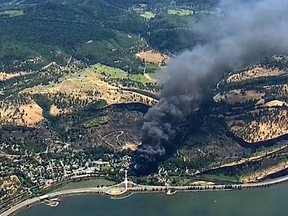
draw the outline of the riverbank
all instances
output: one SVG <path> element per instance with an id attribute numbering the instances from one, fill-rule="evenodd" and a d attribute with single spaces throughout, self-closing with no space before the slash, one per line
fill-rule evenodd
<path id="1" fill-rule="evenodd" d="M 71 196 L 62 198 L 59 207 L 52 208 L 42 204 L 41 203 L 17 214 L 16 216 L 34 216 L 38 215 L 45 216 L 61 216 L 65 215 L 74 216 L 103 216 L 107 215 L 112 216 L 117 216 L 121 215 L 130 216 L 148 216 L 157 216 L 161 215 L 178 216 L 196 215 L 197 216 L 221 216 L 225 215 L 242 216 L 269 216 L 273 215 L 282 216 L 286 216 L 288 209 L 286 202 L 288 198 L 288 183 L 284 183 L 272 187 L 249 190 L 220 191 L 210 192 L 182 192 L 168 197 L 165 193 L 137 193 L 125 199 L 112 199 L 107 196 L 100 196 L 91 194 L 87 194 L 80 196 Z"/>
<path id="2" fill-rule="evenodd" d="M 283 177 L 264 182 L 244 184 L 219 185 L 215 185 L 197 186 L 193 185 L 189 186 L 163 186 L 141 185 L 135 185 L 127 189 L 131 194 L 140 193 L 161 193 L 166 192 L 169 188 L 178 192 L 185 192 L 208 191 L 227 191 L 244 189 L 248 189 L 272 186 L 283 182 L 288 181 L 288 175 Z M 106 187 L 96 188 L 85 188 L 73 189 L 55 192 L 52 192 L 42 196 L 29 199 L 15 205 L 7 210 L 0 215 L 2 216 L 9 216 L 24 210 L 47 199 L 62 198 L 68 196 L 73 196 L 87 194 L 99 194 L 107 196 L 106 192 L 114 188 L 119 188 L 119 183 L 118 185 Z"/>

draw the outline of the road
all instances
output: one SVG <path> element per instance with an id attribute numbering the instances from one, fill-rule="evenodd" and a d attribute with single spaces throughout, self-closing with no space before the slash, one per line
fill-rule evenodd
<path id="1" fill-rule="evenodd" d="M 40 201 L 39 197 L 34 198 L 30 199 L 29 199 L 22 202 L 17 205 L 12 207 L 0 215 L 3 216 L 7 216 L 11 215 L 17 211 L 23 208 L 25 208 L 25 207 L 34 203 L 36 203 Z"/>
<path id="2" fill-rule="evenodd" d="M 12 207 L 6 211 L 1 214 L 1 216 L 9 216 L 21 209 L 26 208 L 26 207 L 35 204 L 33 203 L 41 202 L 42 200 L 60 196 L 71 195 L 75 194 L 92 193 L 99 193 L 104 192 L 111 188 L 112 187 L 103 187 L 101 188 L 83 188 L 66 190 L 57 192 L 49 193 L 46 195 L 34 198 L 29 199 L 22 202 Z"/>
<path id="3" fill-rule="evenodd" d="M 241 184 L 223 185 L 189 186 L 163 186 L 137 185 L 131 182 L 128 183 L 135 186 L 128 188 L 128 191 L 135 192 L 143 191 L 145 188 L 145 191 L 151 191 L 160 190 L 164 191 L 170 188 L 177 190 L 192 190 L 190 191 L 197 190 L 223 190 L 228 186 L 233 189 L 240 188 L 238 187 L 245 188 L 253 188 L 273 185 L 288 181 L 288 175 L 282 177 L 264 182 L 255 183 Z M 9 216 L 17 211 L 33 204 L 41 201 L 45 199 L 49 199 L 57 197 L 62 196 L 90 193 L 106 193 L 107 191 L 117 187 L 121 187 L 121 183 L 114 186 L 96 188 L 84 188 L 65 190 L 62 191 L 49 193 L 43 196 L 38 197 L 29 199 L 22 202 L 12 207 L 6 211 L 1 214 L 1 216 Z"/>
<path id="4" fill-rule="evenodd" d="M 105 138 L 114 134 L 118 133 L 118 135 L 116 137 L 117 141 L 119 145 L 120 146 L 121 146 L 121 142 L 119 141 L 119 137 L 123 135 L 125 133 L 122 129 L 121 131 L 115 131 L 105 135 L 101 138 L 103 142 L 104 142 L 108 145 L 112 147 L 112 148 L 116 150 L 121 149 L 120 147 L 114 147 L 116 146 L 112 144 L 106 140 L 105 139 Z"/>

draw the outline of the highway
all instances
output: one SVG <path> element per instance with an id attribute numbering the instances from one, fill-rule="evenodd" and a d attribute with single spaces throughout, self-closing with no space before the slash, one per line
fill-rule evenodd
<path id="1" fill-rule="evenodd" d="M 212 185 L 178 186 L 164 186 L 142 185 L 137 185 L 132 182 L 128 182 L 129 184 L 133 184 L 133 187 L 128 187 L 128 191 L 132 192 L 136 192 L 147 191 L 160 191 L 160 190 L 164 191 L 170 188 L 181 191 L 186 190 L 190 190 L 192 191 L 199 190 L 203 191 L 208 190 L 224 190 L 227 186 L 231 189 L 242 188 L 253 188 L 273 185 L 288 181 L 288 175 L 279 178 L 263 182 L 255 183 L 242 184 L 222 185 Z M 90 193 L 107 193 L 109 190 L 117 188 L 121 190 L 121 184 L 126 184 L 123 182 L 114 186 L 104 187 L 83 188 L 75 189 L 65 190 L 57 192 L 53 192 L 39 197 L 29 199 L 22 202 L 12 207 L 6 211 L 1 214 L 1 216 L 9 216 L 14 214 L 15 212 L 32 205 L 43 200 L 48 199 L 64 196 L 71 195 Z M 123 186 L 122 189 L 125 189 L 125 186 Z"/>
<path id="2" fill-rule="evenodd" d="M 32 198 L 24 201 L 12 207 L 6 211 L 1 214 L 1 216 L 7 216 L 14 215 L 12 214 L 19 210 L 27 207 L 43 200 L 57 197 L 62 196 L 72 195 L 75 194 L 94 193 L 99 193 L 103 192 L 103 193 L 110 189 L 112 187 L 104 187 L 100 188 L 83 188 L 66 190 L 57 192 L 49 193 L 45 195 L 38 197 Z"/>

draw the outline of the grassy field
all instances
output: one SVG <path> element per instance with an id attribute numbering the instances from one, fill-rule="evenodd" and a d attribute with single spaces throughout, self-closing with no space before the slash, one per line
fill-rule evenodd
<path id="1" fill-rule="evenodd" d="M 174 10 L 168 10 L 168 14 L 172 15 L 185 16 L 193 15 L 195 13 L 191 10 L 185 9 L 176 9 Z"/>
<path id="2" fill-rule="evenodd" d="M 118 68 L 106 66 L 101 64 L 98 64 L 93 67 L 96 69 L 95 72 L 96 73 L 101 77 L 106 78 L 104 77 L 111 79 L 111 80 L 115 80 L 130 81 L 137 83 L 145 84 L 150 83 L 156 83 L 143 76 L 145 75 L 139 74 L 134 74 L 130 75 L 124 71 Z"/>
<path id="3" fill-rule="evenodd" d="M 191 179 L 184 179 L 180 181 L 179 184 L 179 185 L 188 186 L 193 182 Z"/>
<path id="4" fill-rule="evenodd" d="M 109 116 L 100 116 L 98 117 L 93 119 L 87 122 L 85 122 L 83 126 L 86 128 L 92 127 L 96 127 L 101 124 L 104 124 L 109 122 L 110 118 Z"/>
<path id="5" fill-rule="evenodd" d="M 149 73 L 154 74 L 156 72 L 161 70 L 159 67 L 159 66 L 152 64 L 147 63 L 146 73 Z"/>
<path id="6" fill-rule="evenodd" d="M 60 188 L 55 189 L 54 192 L 59 191 L 67 190 L 71 189 L 84 188 L 106 186 L 114 185 L 116 182 L 111 181 L 103 178 L 96 178 L 98 179 L 93 179 L 80 181 L 76 182 L 71 182 L 59 187 Z"/>
<path id="7" fill-rule="evenodd" d="M 146 19 L 147 20 L 153 19 L 153 18 L 157 15 L 149 11 L 145 11 L 144 13 L 140 15 L 142 17 Z"/>
<path id="8" fill-rule="evenodd" d="M 4 16 L 13 17 L 24 15 L 24 11 L 22 10 L 6 10 L 4 11 L 0 11 L 0 17 L 2 16 L 6 17 Z"/>
<path id="9" fill-rule="evenodd" d="M 218 175 L 203 175 L 205 176 L 201 176 L 206 180 L 213 181 L 218 181 L 233 182 L 239 182 L 239 178 L 236 176 L 219 175 Z"/>
<path id="10" fill-rule="evenodd" d="M 122 79 L 127 78 L 127 73 L 124 71 L 118 68 L 106 66 L 101 64 L 96 64 L 94 68 L 96 69 L 95 72 L 100 75 L 113 78 L 117 78 Z"/>
<path id="11" fill-rule="evenodd" d="M 153 81 L 150 80 L 143 75 L 141 74 L 134 74 L 130 76 L 130 78 L 131 80 L 136 82 L 145 84 L 153 82 Z"/>

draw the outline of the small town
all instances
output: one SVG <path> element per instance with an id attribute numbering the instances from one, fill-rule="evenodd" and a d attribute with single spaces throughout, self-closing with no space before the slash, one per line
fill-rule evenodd
<path id="1" fill-rule="evenodd" d="M 4 144 L 0 144 L 0 154 L 1 158 L 0 167 L 1 175 L 0 180 L 1 208 L 2 208 L 25 197 L 34 196 L 40 193 L 41 195 L 41 191 L 46 192 L 50 187 L 54 187 L 60 184 L 78 179 L 85 179 L 93 177 L 104 177 L 113 174 L 115 170 L 127 169 L 130 165 L 131 157 L 125 156 L 119 159 L 114 159 L 112 155 L 106 155 L 106 157 L 112 159 L 105 161 L 101 159 L 93 160 L 87 155 L 81 151 L 73 150 L 66 144 L 62 145 L 57 143 L 52 150 L 62 157 L 51 157 L 51 153 L 49 149 L 41 153 L 34 153 L 32 154 L 26 151 L 26 155 L 9 154 L 1 153 L 3 149 L 7 148 L 8 146 Z M 10 147 L 14 149 L 14 153 L 20 152 L 19 146 L 15 146 Z M 47 159 L 47 155 L 49 155 L 49 159 Z"/>

